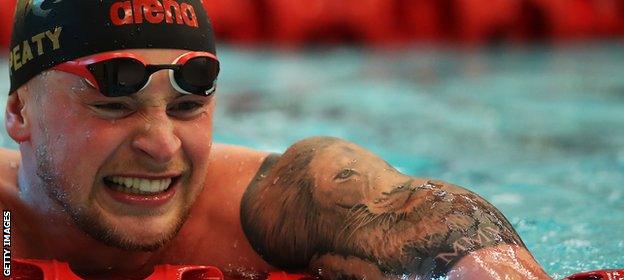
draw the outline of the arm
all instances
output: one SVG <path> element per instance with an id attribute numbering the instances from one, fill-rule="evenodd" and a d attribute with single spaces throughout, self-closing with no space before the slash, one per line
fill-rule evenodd
<path id="1" fill-rule="evenodd" d="M 449 280 L 508 279 L 551 279 L 539 265 L 525 247 L 505 245 L 500 245 L 481 249 L 470 253 L 459 261 L 448 274 Z"/>
<path id="2" fill-rule="evenodd" d="M 294 145 L 256 176 L 244 195 L 241 207 L 241 221 L 247 237 L 254 248 L 266 261 L 284 269 L 307 269 L 327 279 L 333 279 L 353 276 L 357 279 L 398 279 L 404 276 L 428 278 L 447 275 L 453 279 L 496 279 L 500 276 L 517 276 L 522 279 L 548 279 L 528 252 L 514 229 L 499 211 L 479 196 L 465 189 L 449 184 L 412 177 L 400 173 L 378 157 L 354 144 L 334 138 L 319 137 L 304 140 Z"/>

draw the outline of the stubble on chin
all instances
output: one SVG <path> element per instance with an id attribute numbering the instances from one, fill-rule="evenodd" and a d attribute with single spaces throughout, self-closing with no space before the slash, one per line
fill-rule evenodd
<path id="1" fill-rule="evenodd" d="M 72 182 L 61 172 L 56 167 L 54 159 L 47 146 L 43 145 L 39 145 L 35 150 L 35 154 L 37 165 L 36 175 L 40 180 L 37 182 L 42 185 L 36 187 L 44 189 L 47 196 L 59 206 L 64 213 L 68 214 L 76 226 L 92 238 L 101 242 L 108 246 L 128 251 L 154 251 L 160 249 L 177 235 L 189 214 L 190 210 L 190 206 L 185 204 L 182 208 L 169 229 L 163 229 L 161 236 L 152 240 L 146 242 L 142 242 L 124 234 L 122 229 L 109 224 L 105 219 L 103 214 L 97 211 L 92 207 L 88 207 L 89 203 L 85 205 L 76 205 L 71 202 L 71 194 L 67 192 L 74 190 L 81 190 L 80 186 Z"/>

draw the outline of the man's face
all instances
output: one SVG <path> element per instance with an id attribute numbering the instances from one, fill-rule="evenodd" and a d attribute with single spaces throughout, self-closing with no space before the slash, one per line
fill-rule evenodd
<path id="1" fill-rule="evenodd" d="M 38 182 L 52 200 L 70 214 L 79 227 L 95 238 L 112 246 L 134 250 L 149 250 L 156 249 L 175 235 L 185 219 L 191 206 L 203 187 L 212 138 L 212 117 L 215 101 L 213 96 L 182 95 L 173 89 L 168 79 L 167 70 L 156 72 L 147 87 L 129 97 L 105 97 L 78 76 L 56 71 L 50 71 L 41 75 L 27 86 L 33 105 L 26 105 L 32 128 L 31 147 L 36 161 L 37 177 L 28 181 Z M 186 50 L 133 50 L 129 51 L 143 57 L 151 64 L 169 64 Z"/>

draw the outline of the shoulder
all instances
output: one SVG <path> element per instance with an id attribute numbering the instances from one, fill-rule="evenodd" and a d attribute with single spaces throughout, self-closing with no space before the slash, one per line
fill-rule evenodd
<path id="1" fill-rule="evenodd" d="M 271 159 L 270 163 L 273 163 L 277 158 L 281 158 L 281 162 L 290 162 L 296 158 L 298 154 L 303 153 L 315 152 L 336 143 L 351 144 L 348 141 L 333 137 L 321 136 L 316 136 L 303 139 L 296 142 L 287 148 L 283 155 L 281 154 L 257 150 L 246 147 L 234 145 L 218 143 L 213 144 L 209 160 L 209 168 L 208 173 L 209 179 L 219 181 L 226 180 L 230 180 L 234 178 L 241 180 L 245 178 L 251 179 L 259 171 L 261 167 L 271 167 L 266 163 L 267 159 Z"/>
<path id="2" fill-rule="evenodd" d="M 231 203 L 232 207 L 224 207 L 229 210 L 224 216 L 238 215 L 237 208 L 244 194 L 248 189 L 253 187 L 254 178 L 263 176 L 267 173 L 281 172 L 284 166 L 291 167 L 295 165 L 304 157 L 309 160 L 314 152 L 325 146 L 328 142 L 338 141 L 338 138 L 326 137 L 311 137 L 296 142 L 292 145 L 282 154 L 268 152 L 235 145 L 216 143 L 212 147 L 203 191 L 200 197 L 201 205 L 221 205 L 225 203 Z M 301 152 L 306 154 L 305 156 L 297 155 Z M 306 164 L 300 164 L 303 168 Z"/>
<path id="3" fill-rule="evenodd" d="M 19 152 L 2 148 L 0 148 L 0 206 L 5 205 L 4 201 L 8 195 L 16 193 L 17 189 L 17 173 L 18 169 L 21 159 Z"/>
<path id="4" fill-rule="evenodd" d="M 240 179 L 253 177 L 256 172 L 270 152 L 262 151 L 257 150 L 241 146 L 226 144 L 214 143 L 209 158 L 209 170 L 207 171 L 208 179 L 220 181 L 236 178 Z"/>
<path id="5" fill-rule="evenodd" d="M 10 171 L 13 170 L 12 174 L 13 173 L 18 173 L 16 172 L 19 162 L 20 164 L 21 157 L 18 151 L 6 149 L 4 148 L 0 148 L 0 174 L 11 173 Z"/>
<path id="6" fill-rule="evenodd" d="M 204 187 L 200 200 L 202 205 L 220 205 L 224 203 L 231 204 L 231 207 L 225 207 L 229 209 L 227 215 L 237 215 L 237 206 L 243 193 L 270 153 L 240 146 L 227 144 L 215 143 L 211 149 Z"/>
<path id="7" fill-rule="evenodd" d="M 239 204 L 245 192 L 255 188 L 258 182 L 266 183 L 268 178 L 282 178 L 282 180 L 297 178 L 301 175 L 305 175 L 312 170 L 328 174 L 345 167 L 339 166 L 326 166 L 326 163 L 348 164 L 354 160 L 348 156 L 341 156 L 345 150 L 352 156 L 359 156 L 361 148 L 347 141 L 332 137 L 324 137 L 318 136 L 303 139 L 294 143 L 282 154 L 261 151 L 240 146 L 225 144 L 214 144 L 211 151 L 203 194 L 200 198 L 204 204 L 221 203 L 228 201 L 234 204 Z M 327 172 L 325 168 L 332 168 Z"/>
<path id="8" fill-rule="evenodd" d="M 21 157 L 17 151 L 0 148 L 0 185 L 3 189 L 8 186 L 16 186 L 17 178 L 17 171 L 20 163 Z"/>

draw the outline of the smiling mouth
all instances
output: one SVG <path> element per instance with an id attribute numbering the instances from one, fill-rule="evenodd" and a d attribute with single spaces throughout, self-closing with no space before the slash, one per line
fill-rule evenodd
<path id="1" fill-rule="evenodd" d="M 105 185 L 111 189 L 120 192 L 138 195 L 154 195 L 163 193 L 173 186 L 180 177 L 181 176 L 158 179 L 152 179 L 133 177 L 114 176 L 110 176 L 103 179 Z"/>

